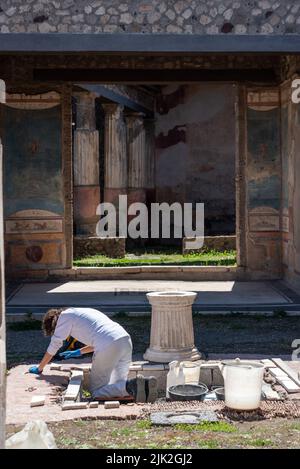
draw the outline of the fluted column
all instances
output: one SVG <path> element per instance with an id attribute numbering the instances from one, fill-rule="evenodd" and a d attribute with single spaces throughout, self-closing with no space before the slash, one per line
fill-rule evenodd
<path id="1" fill-rule="evenodd" d="M 150 345 L 144 355 L 144 359 L 151 361 L 168 363 L 173 360 L 198 360 L 201 356 L 194 343 L 194 334 L 192 314 L 192 306 L 197 294 L 193 292 L 173 292 L 158 292 L 148 293 L 147 297 L 152 307 Z"/>
<path id="2" fill-rule="evenodd" d="M 105 112 L 105 191 L 104 196 L 105 202 L 111 202 L 118 206 L 118 196 L 126 193 L 127 185 L 127 165 L 126 142 L 126 128 L 123 115 L 123 106 L 112 103 L 102 105 Z"/>
<path id="3" fill-rule="evenodd" d="M 74 204 L 74 218 L 76 230 L 76 234 L 87 235 L 96 235 L 96 225 L 99 218 L 96 214 L 96 209 L 100 202 L 99 167 L 99 133 L 96 129 L 95 112 L 95 98 L 91 93 L 83 92 L 76 95 L 77 102 L 76 105 L 76 117 L 77 123 L 74 135 L 74 193 L 75 197 Z"/>
<path id="4" fill-rule="evenodd" d="M 4 250 L 3 227 L 3 200 L 2 177 L 2 148 L 1 137 L 0 139 L 0 448 L 3 449 L 5 445 L 5 424 L 6 402 L 6 361 L 5 338 L 5 317 L 4 284 Z M 5 84 L 3 80 L 0 80 L 0 104 L 5 102 Z"/>
<path id="5" fill-rule="evenodd" d="M 145 187 L 147 190 L 151 190 L 155 188 L 155 119 L 151 118 L 144 118 L 145 136 L 145 159 L 146 163 L 145 168 Z"/>
<path id="6" fill-rule="evenodd" d="M 146 192 L 145 188 L 146 184 L 146 153 L 145 149 L 146 145 L 146 136 L 144 122 L 144 116 L 140 113 L 131 113 L 126 115 L 127 135 L 128 172 L 128 204 L 136 202 L 146 202 Z"/>

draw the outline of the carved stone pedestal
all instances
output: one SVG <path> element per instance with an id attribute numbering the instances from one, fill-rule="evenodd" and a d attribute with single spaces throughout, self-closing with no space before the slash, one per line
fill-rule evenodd
<path id="1" fill-rule="evenodd" d="M 192 306 L 197 294 L 193 292 L 188 292 L 174 291 L 172 292 L 156 292 L 148 293 L 147 297 L 152 307 L 151 332 L 150 345 L 144 355 L 144 359 L 149 361 L 167 363 L 173 360 L 198 360 L 201 356 L 194 343 L 194 333 L 192 315 Z"/>

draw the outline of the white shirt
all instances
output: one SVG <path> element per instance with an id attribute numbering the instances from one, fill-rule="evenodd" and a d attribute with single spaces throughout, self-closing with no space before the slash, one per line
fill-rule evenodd
<path id="1" fill-rule="evenodd" d="M 95 309 L 89 308 L 68 308 L 59 315 L 56 327 L 47 351 L 50 355 L 55 355 L 67 337 L 71 336 L 86 345 L 93 347 L 95 352 L 98 352 L 103 350 L 114 341 L 129 335 L 122 326 L 108 318 L 106 315 Z"/>

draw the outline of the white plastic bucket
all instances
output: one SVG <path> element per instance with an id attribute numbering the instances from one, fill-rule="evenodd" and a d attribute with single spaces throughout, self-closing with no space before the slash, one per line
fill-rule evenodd
<path id="1" fill-rule="evenodd" d="M 195 362 L 189 361 L 182 361 L 181 363 L 183 370 L 183 371 L 185 378 L 185 384 L 197 384 L 199 383 L 200 373 L 200 364 Z"/>
<path id="2" fill-rule="evenodd" d="M 233 361 L 225 362 L 222 371 L 224 379 L 225 397 L 225 405 L 230 408 L 238 410 L 252 410 L 256 409 L 260 406 L 264 371 L 264 367 L 263 363 L 247 361 L 235 360 Z"/>

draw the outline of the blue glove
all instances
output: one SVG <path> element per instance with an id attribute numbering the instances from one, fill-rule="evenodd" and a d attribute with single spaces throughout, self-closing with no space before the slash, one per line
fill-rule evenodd
<path id="1" fill-rule="evenodd" d="M 28 372 L 31 373 L 36 374 L 40 374 L 43 372 L 39 371 L 39 370 L 38 366 L 33 366 L 29 368 Z"/>
<path id="2" fill-rule="evenodd" d="M 72 351 L 68 351 L 60 353 L 59 356 L 63 358 L 63 359 L 67 359 L 76 357 L 80 357 L 81 356 L 81 352 L 80 349 L 79 349 Z"/>

